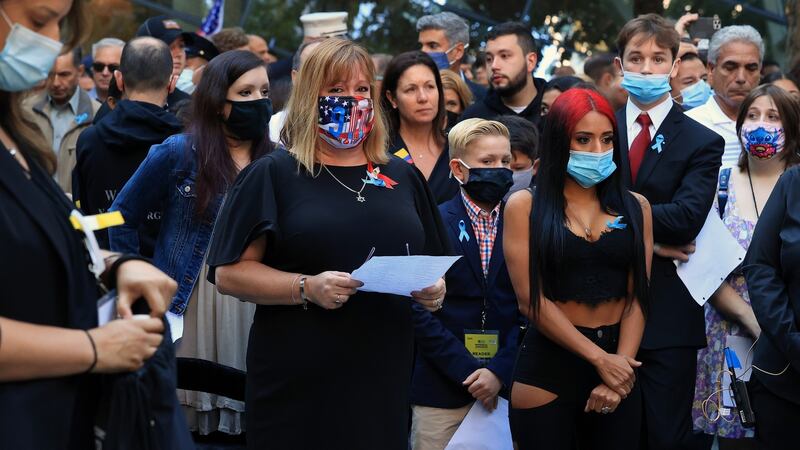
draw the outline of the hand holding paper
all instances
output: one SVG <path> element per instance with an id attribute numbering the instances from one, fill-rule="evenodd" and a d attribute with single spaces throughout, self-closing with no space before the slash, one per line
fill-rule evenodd
<path id="1" fill-rule="evenodd" d="M 435 285 L 461 256 L 435 256 L 413 255 L 411 256 L 381 256 L 371 258 L 351 274 L 352 278 L 365 284 L 357 290 L 369 292 L 375 292 L 392 294 L 404 296 L 411 296 L 412 292 L 419 291 Z"/>
<path id="2" fill-rule="evenodd" d="M 716 210 L 712 208 L 708 215 L 705 223 L 696 240 L 696 251 L 688 262 L 677 265 L 677 273 L 698 305 L 704 305 L 725 279 L 741 262 L 744 258 L 746 251 L 731 234 L 720 218 Z"/>

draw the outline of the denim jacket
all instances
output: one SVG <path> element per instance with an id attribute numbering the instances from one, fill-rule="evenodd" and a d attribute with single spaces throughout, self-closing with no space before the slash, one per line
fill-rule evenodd
<path id="1" fill-rule="evenodd" d="M 195 184 L 197 165 L 194 149 L 187 134 L 180 134 L 169 137 L 161 144 L 153 146 L 145 159 L 117 196 L 110 210 L 120 211 L 125 221 L 124 225 L 109 228 L 110 250 L 126 253 L 139 253 L 139 241 L 137 229 L 149 214 L 162 214 L 161 227 L 156 242 L 153 264 L 178 282 L 178 289 L 170 307 L 172 313 L 180 315 L 184 313 L 201 269 L 212 234 L 215 220 L 222 202 L 222 194 L 211 201 L 202 218 L 198 218 L 194 212 L 196 200 Z"/>

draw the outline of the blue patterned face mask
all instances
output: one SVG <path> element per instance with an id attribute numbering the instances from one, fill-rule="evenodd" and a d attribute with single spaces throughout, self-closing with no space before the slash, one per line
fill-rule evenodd
<path id="1" fill-rule="evenodd" d="M 710 87 L 705 80 L 700 80 L 696 83 L 681 90 L 681 96 L 683 100 L 682 105 L 689 109 L 700 106 L 706 103 L 711 96 L 712 92 Z"/>
<path id="2" fill-rule="evenodd" d="M 589 188 L 607 179 L 616 169 L 616 165 L 613 160 L 613 148 L 607 152 L 599 153 L 570 150 L 570 156 L 567 168 L 567 173 L 580 185 L 584 188 Z"/>
<path id="3" fill-rule="evenodd" d="M 35 32 L 18 24 L 13 24 L 5 12 L 0 7 L 0 14 L 11 29 L 6 39 L 5 45 L 0 54 L 0 90 L 8 92 L 15 92 L 28 90 L 47 78 L 50 70 L 59 54 L 63 45 L 59 42 Z"/>

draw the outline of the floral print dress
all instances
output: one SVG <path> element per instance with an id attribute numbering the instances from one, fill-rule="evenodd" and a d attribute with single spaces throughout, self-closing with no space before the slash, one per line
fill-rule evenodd
<path id="1" fill-rule="evenodd" d="M 749 438 L 754 436 L 754 430 L 743 428 L 737 415 L 733 412 L 713 423 L 703 416 L 702 403 L 713 393 L 722 388 L 718 383 L 718 379 L 724 368 L 724 350 L 727 335 L 751 337 L 744 328 L 737 323 L 725 319 L 709 302 L 705 304 L 705 318 L 708 346 L 698 351 L 697 358 L 697 374 L 692 414 L 693 425 L 695 430 L 709 434 L 727 438 Z M 746 250 L 749 246 L 756 223 L 742 218 L 739 213 L 736 191 L 733 178 L 729 178 L 728 197 L 723 216 L 723 222 L 730 232 Z M 727 283 L 750 305 L 749 296 L 743 273 L 739 267 L 728 276 Z M 716 394 L 710 403 L 716 403 L 721 392 Z M 708 412 L 712 417 L 717 414 L 712 406 Z M 718 202 L 715 198 L 714 209 L 719 210 Z"/>

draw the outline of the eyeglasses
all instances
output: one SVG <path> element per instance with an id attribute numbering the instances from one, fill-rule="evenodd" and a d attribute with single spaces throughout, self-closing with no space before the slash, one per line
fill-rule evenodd
<path id="1" fill-rule="evenodd" d="M 113 73 L 114 71 L 119 70 L 119 65 L 117 64 L 106 64 L 98 62 L 96 62 L 92 64 L 92 68 L 93 72 L 98 73 L 102 73 L 107 67 L 109 71 L 109 72 Z"/>

